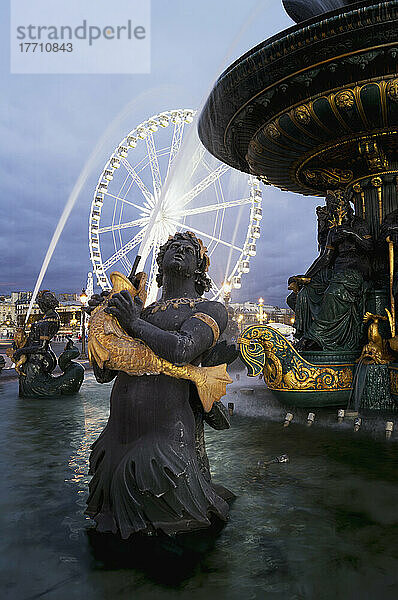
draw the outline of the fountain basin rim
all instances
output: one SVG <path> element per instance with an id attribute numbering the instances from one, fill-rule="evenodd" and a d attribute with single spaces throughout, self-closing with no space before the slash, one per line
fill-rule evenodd
<path id="1" fill-rule="evenodd" d="M 353 85 L 363 77 L 364 71 L 359 70 L 359 63 L 372 53 L 386 53 L 398 47 L 398 40 L 395 34 L 398 17 L 398 0 L 391 0 L 390 2 L 378 3 L 371 1 L 353 4 L 351 11 L 340 9 L 288 29 L 258 45 L 232 64 L 217 80 L 200 116 L 198 128 L 201 141 L 214 156 L 233 167 L 258 176 L 264 174 L 250 169 L 246 156 L 250 141 L 258 128 L 273 119 L 278 112 L 288 110 L 296 104 L 307 102 L 307 88 L 311 96 L 323 94 L 326 90 L 324 86 L 329 80 L 325 76 L 334 63 L 337 70 L 330 87 L 335 88 Z M 369 79 L 388 76 L 391 65 L 387 64 L 369 75 Z M 341 64 L 352 61 L 354 67 L 341 71 Z M 306 89 L 301 79 L 311 81 Z"/>
<path id="2" fill-rule="evenodd" d="M 259 51 L 279 41 L 281 41 L 288 36 L 306 28 L 310 27 L 335 16 L 370 6 L 381 4 L 374 0 L 362 0 L 350 6 L 349 11 L 346 7 L 327 12 L 307 20 L 301 22 L 281 31 L 253 47 L 238 58 L 222 72 L 216 80 L 214 87 L 216 87 L 219 82 L 233 70 L 243 62 Z"/>

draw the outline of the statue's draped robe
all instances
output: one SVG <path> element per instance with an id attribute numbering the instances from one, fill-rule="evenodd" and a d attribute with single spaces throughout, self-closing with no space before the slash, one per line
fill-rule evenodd
<path id="1" fill-rule="evenodd" d="M 297 337 L 304 337 L 317 343 L 322 350 L 355 351 L 359 350 L 363 341 L 363 315 L 365 311 L 366 293 L 369 287 L 369 262 L 366 252 L 362 251 L 352 239 L 348 238 L 336 245 L 336 258 L 333 265 L 322 269 L 311 278 L 311 282 L 303 287 L 297 295 L 296 306 L 296 325 Z M 362 219 L 354 217 L 351 227 L 359 235 L 366 238 L 370 237 L 367 223 Z"/>
<path id="2" fill-rule="evenodd" d="M 151 533 L 160 530 L 167 534 L 174 534 L 209 527 L 213 516 L 225 521 L 228 513 L 228 505 L 211 482 L 205 455 L 199 457 L 197 453 L 195 430 L 199 425 L 190 403 L 192 384 L 188 381 L 162 375 L 131 376 L 119 371 L 111 395 L 110 417 L 104 430 L 93 446 L 90 458 L 90 471 L 93 475 L 86 513 L 97 522 L 97 531 L 119 533 L 124 539 L 137 532 Z M 165 330 L 178 332 L 185 319 L 190 318 L 195 310 L 186 305 L 175 310 L 170 306 L 166 311 L 153 314 L 146 312 L 145 320 Z"/>

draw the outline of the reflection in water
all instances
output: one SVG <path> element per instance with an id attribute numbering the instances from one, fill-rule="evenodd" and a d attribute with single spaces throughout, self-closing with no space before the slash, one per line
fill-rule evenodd
<path id="1" fill-rule="evenodd" d="M 398 582 L 398 538 L 396 508 L 398 502 L 397 463 L 397 433 L 386 443 L 384 431 L 386 416 L 364 416 L 361 431 L 354 435 L 352 422 L 337 423 L 335 412 L 317 412 L 314 426 L 306 428 L 308 411 L 294 411 L 294 420 L 287 430 L 282 425 L 286 409 L 272 404 L 262 385 L 255 386 L 252 396 L 240 394 L 235 383 L 227 397 L 235 406 L 231 430 L 223 432 L 207 431 L 208 448 L 215 480 L 224 483 L 237 494 L 228 525 L 183 581 L 163 585 L 140 569 L 127 568 L 116 561 L 105 569 L 92 553 L 86 531 L 91 522 L 83 514 L 87 492 L 89 447 L 106 424 L 109 407 L 110 385 L 100 386 L 89 375 L 79 395 L 66 399 L 28 401 L 17 399 L 17 383 L 0 383 L 2 415 L 0 423 L 2 485 L 0 495 L 2 530 L 0 549 L 2 557 L 2 582 L 7 597 L 18 600 L 46 597 L 61 600 L 112 598 L 177 598 L 198 600 L 211 598 L 330 599 L 352 600 L 396 597 L 394 588 Z M 273 462 L 273 458 L 287 454 L 290 462 Z"/>

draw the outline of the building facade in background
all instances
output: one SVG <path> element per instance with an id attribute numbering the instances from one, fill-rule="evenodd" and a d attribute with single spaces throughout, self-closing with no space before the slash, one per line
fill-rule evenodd
<path id="1" fill-rule="evenodd" d="M 243 303 L 231 303 L 230 306 L 234 311 L 234 320 L 238 322 L 241 330 L 250 325 L 257 324 L 261 322 L 264 324 L 275 323 L 281 323 L 285 325 L 294 326 L 294 312 L 289 308 L 281 308 L 277 306 L 269 305 L 262 303 L 260 308 L 260 303 L 247 301 Z"/>
<path id="2" fill-rule="evenodd" d="M 12 337 L 16 326 L 24 326 L 33 291 L 21 291 L 19 292 L 12 292 L 10 296 L 0 296 L 0 337 Z M 81 329 L 81 312 L 82 306 L 78 294 L 65 292 L 56 295 L 59 302 L 59 306 L 57 310 L 61 320 L 60 336 L 67 336 L 79 334 Z M 30 324 L 39 318 L 40 312 L 38 305 L 34 303 L 28 323 L 28 329 Z"/>

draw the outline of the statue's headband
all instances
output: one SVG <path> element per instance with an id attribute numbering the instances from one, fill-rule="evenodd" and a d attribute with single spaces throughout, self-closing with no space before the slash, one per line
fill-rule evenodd
<path id="1" fill-rule="evenodd" d="M 207 254 L 208 249 L 207 248 L 203 243 L 201 239 L 196 236 L 193 232 L 187 231 L 188 234 L 194 238 L 195 238 L 199 245 L 200 249 L 200 256 L 202 260 L 205 259 L 205 270 L 207 273 L 210 264 L 210 260 Z"/>
<path id="2" fill-rule="evenodd" d="M 207 272 L 209 268 L 210 264 L 210 260 L 207 254 L 208 249 L 207 248 L 203 243 L 201 239 L 197 237 L 194 233 L 190 231 L 186 231 L 186 233 L 198 243 L 199 247 L 200 258 L 205 261 L 205 272 Z M 171 240 L 175 237 L 171 235 L 170 235 L 168 239 Z"/>

